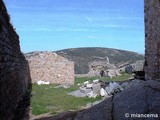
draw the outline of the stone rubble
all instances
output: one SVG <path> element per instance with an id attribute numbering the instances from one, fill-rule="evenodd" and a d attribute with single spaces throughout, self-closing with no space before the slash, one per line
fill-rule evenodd
<path id="1" fill-rule="evenodd" d="M 46 82 L 41 80 L 36 82 L 38 85 L 46 84 L 44 85 L 49 85 L 51 83 L 48 81 Z"/>
<path id="2" fill-rule="evenodd" d="M 103 61 L 93 61 L 95 62 L 90 62 L 89 65 L 89 71 L 87 75 L 87 76 L 91 76 L 89 77 L 94 76 L 100 76 L 100 72 L 103 70 L 104 71 L 104 75 L 102 76 L 107 76 L 107 70 L 111 70 L 109 69 L 113 70 L 117 68 L 116 67 L 114 64 L 111 64 L 107 61 L 101 62 Z"/>
<path id="3" fill-rule="evenodd" d="M 101 88 L 100 92 L 100 96 L 105 97 L 107 97 L 107 93 L 105 89 L 103 88 Z"/>
<path id="4" fill-rule="evenodd" d="M 77 97 L 86 97 L 87 95 L 83 93 L 79 90 L 74 91 L 67 94 L 70 95 Z"/>
<path id="5" fill-rule="evenodd" d="M 119 83 L 114 82 L 110 82 L 108 86 L 107 85 L 105 89 L 108 95 L 111 95 L 118 92 L 123 91 L 123 87 L 122 89 L 121 85 L 117 84 Z"/>
<path id="6" fill-rule="evenodd" d="M 103 99 L 103 97 L 106 98 L 113 95 L 114 94 L 120 92 L 124 90 L 124 88 L 116 82 L 112 82 L 106 83 L 98 79 L 94 80 L 92 82 L 86 81 L 80 86 L 78 90 L 68 93 L 70 95 L 77 97 L 84 97 L 88 96 L 90 98 L 96 98 L 97 96 L 101 96 Z"/>
<path id="7" fill-rule="evenodd" d="M 106 76 L 110 78 L 117 77 L 115 76 L 120 76 L 121 74 L 120 75 L 119 70 L 115 69 L 110 69 L 108 70 L 107 71 Z"/>
<path id="8" fill-rule="evenodd" d="M 125 72 L 130 74 L 135 71 L 144 71 L 144 60 L 140 60 L 135 63 L 129 65 L 125 67 Z"/>
<path id="9" fill-rule="evenodd" d="M 160 110 L 160 81 L 155 81 L 151 80 L 145 81 L 136 79 L 129 82 L 125 82 L 124 86 L 122 86 L 126 88 L 121 92 L 116 94 L 101 101 L 97 101 L 94 103 L 88 103 L 85 108 L 87 108 L 76 112 L 72 112 L 66 115 L 67 114 L 64 115 L 60 114 L 56 116 L 45 118 L 47 119 L 37 119 L 40 120 L 138 120 L 136 119 L 143 120 L 159 120 Z M 136 114 L 140 115 L 142 114 L 147 115 L 145 114 L 150 114 L 153 116 L 151 117 L 145 117 L 141 118 L 139 117 L 131 118 L 130 114 Z M 129 117 L 125 117 L 126 113 L 130 116 Z"/>
<path id="10" fill-rule="evenodd" d="M 62 84 L 60 85 L 53 87 L 55 88 L 70 88 L 70 84 Z"/>

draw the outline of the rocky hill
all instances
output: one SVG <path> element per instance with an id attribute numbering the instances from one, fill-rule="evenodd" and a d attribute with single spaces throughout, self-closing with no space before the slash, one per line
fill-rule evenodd
<path id="1" fill-rule="evenodd" d="M 121 66 L 136 62 L 138 60 L 142 60 L 144 59 L 144 55 L 129 51 L 115 49 L 107 48 L 92 47 L 90 48 L 78 48 L 66 49 L 58 51 L 56 51 L 57 54 L 62 56 L 70 60 L 75 62 L 75 73 L 78 74 L 85 74 L 89 72 L 89 63 L 99 61 L 97 62 L 101 61 L 103 62 L 107 61 L 112 64 L 114 64 L 118 67 L 122 67 Z"/>

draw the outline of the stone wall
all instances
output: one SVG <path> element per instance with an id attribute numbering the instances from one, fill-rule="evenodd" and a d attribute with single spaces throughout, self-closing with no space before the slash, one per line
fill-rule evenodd
<path id="1" fill-rule="evenodd" d="M 160 79 L 160 18 L 160 0 L 145 0 L 145 74 L 146 74 L 145 78 L 148 79 L 154 79 L 152 80 Z"/>
<path id="2" fill-rule="evenodd" d="M 125 72 L 130 74 L 134 72 L 135 71 L 144 71 L 144 60 L 138 60 L 140 61 L 136 61 L 136 62 L 125 67 Z"/>
<path id="3" fill-rule="evenodd" d="M 33 52 L 35 53 L 27 54 L 26 55 L 26 59 L 27 59 L 29 63 L 31 76 L 32 80 L 32 82 L 36 82 L 41 80 L 46 82 L 49 81 L 50 83 L 59 84 L 74 84 L 74 62 L 70 61 L 69 61 L 63 57 L 60 56 L 55 53 L 51 52 Z"/>
<path id="4" fill-rule="evenodd" d="M 100 72 L 103 70 L 105 72 L 110 69 L 115 69 L 116 68 L 114 64 L 110 64 L 109 61 L 110 60 L 106 61 L 98 61 L 90 62 L 89 65 L 89 69 L 88 76 L 100 76 Z"/>
<path id="5" fill-rule="evenodd" d="M 23 55 L 20 51 L 19 40 L 19 36 L 18 36 L 10 23 L 10 18 L 8 14 L 5 6 L 2 0 L 0 0 L 0 120 L 10 120 L 14 117 L 14 113 L 18 105 L 19 101 L 21 101 L 28 88 L 28 86 L 30 82 L 29 71 L 27 61 L 26 61 L 24 56 Z"/>

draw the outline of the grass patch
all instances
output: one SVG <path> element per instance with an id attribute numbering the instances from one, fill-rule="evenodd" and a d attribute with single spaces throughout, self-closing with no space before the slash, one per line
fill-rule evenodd
<path id="1" fill-rule="evenodd" d="M 101 77 L 97 76 L 99 77 L 76 77 L 75 80 L 75 85 L 78 85 L 76 84 L 82 83 L 86 81 L 93 81 L 91 80 L 99 79 L 105 81 L 123 81 L 127 80 L 132 77 L 133 77 L 133 74 L 122 73 L 122 75 L 121 76 L 113 77 L 114 78 Z"/>
<path id="2" fill-rule="evenodd" d="M 92 102 L 99 100 L 100 100 L 100 97 L 98 97 L 95 99 L 86 97 L 82 98 L 78 98 L 73 96 L 67 95 L 67 93 L 75 90 L 78 89 L 78 86 L 73 86 L 69 88 L 65 89 L 66 88 L 54 88 L 55 85 L 41 85 L 33 84 L 32 87 L 32 94 L 33 94 L 31 102 L 32 108 L 32 113 L 36 115 L 42 114 L 43 113 L 47 113 L 49 112 L 53 114 L 56 114 L 60 112 L 72 110 L 79 110 L 81 107 L 86 105 L 87 103 Z"/>
<path id="3" fill-rule="evenodd" d="M 78 110 L 83 106 L 84 106 L 88 103 L 98 101 L 96 100 L 100 100 L 100 97 L 95 98 L 97 99 L 85 97 L 83 98 L 79 98 L 72 96 L 66 94 L 68 93 L 76 90 L 80 87 L 76 85 L 79 83 L 83 83 L 85 81 L 90 80 L 94 80 L 98 78 L 102 80 L 109 81 L 121 81 L 126 80 L 133 76 L 130 74 L 122 74 L 121 76 L 115 77 L 111 79 L 112 78 L 100 77 L 89 77 L 75 78 L 75 85 L 71 86 L 71 87 L 66 89 L 64 88 L 53 88 L 56 86 L 52 84 L 48 85 L 41 85 L 33 84 L 32 87 L 32 100 L 31 98 L 32 112 L 33 114 L 38 115 L 43 113 L 47 113 L 58 114 L 56 113 L 72 110 Z"/>

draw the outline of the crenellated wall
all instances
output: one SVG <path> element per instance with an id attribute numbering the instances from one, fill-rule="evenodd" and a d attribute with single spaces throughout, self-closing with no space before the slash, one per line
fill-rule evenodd
<path id="1" fill-rule="evenodd" d="M 155 80 L 160 79 L 160 18 L 160 0 L 144 0 L 145 6 L 145 75 L 146 73 L 145 77 L 146 79 L 150 79 Z"/>
<path id="2" fill-rule="evenodd" d="M 27 61 L 25 59 L 24 55 L 21 53 L 19 43 L 19 37 L 15 31 L 13 27 L 10 23 L 10 18 L 8 14 L 5 6 L 2 0 L 0 0 L 0 120 L 11 120 L 14 116 L 15 111 L 18 105 L 19 101 L 22 101 L 23 97 L 28 89 L 30 82 L 29 69 Z"/>

